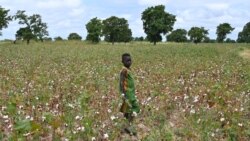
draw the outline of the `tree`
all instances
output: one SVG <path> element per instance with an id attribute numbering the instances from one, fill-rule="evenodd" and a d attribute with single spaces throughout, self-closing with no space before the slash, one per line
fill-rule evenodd
<path id="1" fill-rule="evenodd" d="M 52 41 L 52 38 L 50 37 L 44 37 L 43 40 L 46 41 L 50 41 L 48 42 Z"/>
<path id="2" fill-rule="evenodd" d="M 7 28 L 9 23 L 9 21 L 13 20 L 12 19 L 12 17 L 8 15 L 9 10 L 6 10 L 0 6 L 0 37 L 2 35 L 1 31 L 3 28 Z"/>
<path id="3" fill-rule="evenodd" d="M 56 41 L 62 41 L 64 39 L 62 37 L 58 36 L 53 39 Z"/>
<path id="4" fill-rule="evenodd" d="M 187 40 L 187 36 L 186 38 L 187 32 L 185 29 L 177 29 L 173 31 L 168 35 L 167 36 L 167 41 L 169 41 L 172 42 L 170 41 L 177 42 L 186 42 Z"/>
<path id="5" fill-rule="evenodd" d="M 30 28 L 26 27 L 24 28 L 20 28 L 16 33 L 16 40 L 27 40 L 27 44 L 29 44 L 30 39 L 34 39 L 35 37 L 33 33 L 32 35 L 32 32 Z"/>
<path id="6" fill-rule="evenodd" d="M 165 34 L 164 35 L 173 30 L 173 26 L 176 20 L 174 15 L 168 13 L 164 11 L 165 7 L 166 6 L 161 5 L 157 5 L 159 6 L 151 7 L 147 8 L 142 14 L 143 27 L 144 31 L 147 35 L 147 39 L 151 42 L 153 42 L 155 46 L 156 44 L 156 42 L 162 41 L 162 37 L 161 34 Z"/>
<path id="7" fill-rule="evenodd" d="M 232 39 L 228 38 L 227 38 L 225 42 L 228 43 L 236 43 L 236 41 Z"/>
<path id="8" fill-rule="evenodd" d="M 127 20 L 123 18 L 119 18 L 115 16 L 111 16 L 111 17 L 104 20 L 103 23 L 103 33 L 105 41 L 112 42 L 113 45 L 115 41 L 116 42 L 127 42 L 131 40 L 132 40 L 132 33 L 131 29 L 129 29 L 128 21 Z"/>
<path id="9" fill-rule="evenodd" d="M 135 36 L 134 41 L 144 41 L 144 37 L 142 36 L 140 37 L 136 37 Z"/>
<path id="10" fill-rule="evenodd" d="M 211 43 L 211 39 L 210 38 L 206 36 L 206 38 L 205 36 L 203 42 L 206 43 Z"/>
<path id="11" fill-rule="evenodd" d="M 68 37 L 68 40 L 81 40 L 83 38 L 81 36 L 76 33 L 70 33 Z"/>
<path id="12" fill-rule="evenodd" d="M 27 40 L 27 44 L 29 44 L 30 40 L 33 39 L 38 40 L 36 39 L 43 41 L 43 39 L 44 37 L 49 35 L 47 29 L 47 24 L 42 22 L 41 16 L 37 14 L 33 14 L 32 16 L 27 16 L 25 13 L 25 11 L 21 11 L 19 10 L 14 17 L 14 18 L 19 20 L 19 24 L 24 25 L 26 26 L 21 28 L 17 31 L 16 35 L 19 39 L 20 38 L 24 40 Z"/>
<path id="13" fill-rule="evenodd" d="M 199 43 L 206 39 L 208 32 L 209 31 L 203 28 L 205 27 L 192 27 L 188 32 L 188 36 L 190 36 L 190 40 L 197 44 L 198 43 Z"/>
<path id="14" fill-rule="evenodd" d="M 119 37 L 123 37 L 118 41 L 121 42 L 126 42 L 124 43 L 130 42 L 133 38 L 132 37 L 132 33 L 131 29 L 127 28 L 125 28 L 123 32 L 122 30 L 123 34 Z"/>
<path id="15" fill-rule="evenodd" d="M 216 32 L 217 36 L 217 39 L 215 39 L 219 42 L 222 42 L 226 39 L 226 35 L 230 33 L 234 30 L 234 27 L 233 29 L 229 23 L 223 23 L 219 25 L 218 24 Z"/>
<path id="16" fill-rule="evenodd" d="M 238 33 L 238 37 L 237 42 L 238 42 L 242 43 L 240 42 L 250 43 L 250 22 L 249 22 L 244 26 L 242 31 Z"/>
<path id="17" fill-rule="evenodd" d="M 96 18 L 91 19 L 86 25 L 86 28 L 88 33 L 86 39 L 87 40 L 91 41 L 95 43 L 97 43 L 102 39 L 100 39 L 102 32 L 102 21 Z"/>

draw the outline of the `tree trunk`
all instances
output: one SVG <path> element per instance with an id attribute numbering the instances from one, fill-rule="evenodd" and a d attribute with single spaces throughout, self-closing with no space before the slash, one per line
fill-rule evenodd
<path id="1" fill-rule="evenodd" d="M 156 45 L 156 41 L 154 41 L 154 45 Z"/>
<path id="2" fill-rule="evenodd" d="M 30 42 L 30 39 L 27 39 L 27 44 L 31 43 Z"/>

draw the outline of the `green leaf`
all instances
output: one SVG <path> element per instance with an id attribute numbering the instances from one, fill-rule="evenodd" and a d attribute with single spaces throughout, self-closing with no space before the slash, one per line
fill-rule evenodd
<path id="1" fill-rule="evenodd" d="M 16 112 L 16 103 L 8 103 L 7 108 L 7 112 L 11 114 L 17 113 Z"/>
<path id="2" fill-rule="evenodd" d="M 30 120 L 25 120 L 27 119 L 19 121 L 18 121 L 14 127 L 15 130 L 20 131 L 28 131 L 32 129 L 31 122 Z"/>

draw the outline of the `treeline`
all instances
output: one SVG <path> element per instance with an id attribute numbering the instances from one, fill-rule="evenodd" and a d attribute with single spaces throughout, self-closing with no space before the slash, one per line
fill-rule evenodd
<path id="1" fill-rule="evenodd" d="M 202 42 L 207 43 L 219 42 L 220 43 L 224 42 L 233 43 L 237 42 L 241 43 L 243 42 L 250 43 L 250 22 L 246 23 L 241 32 L 239 32 L 237 40 L 233 40 L 226 37 L 235 29 L 228 23 L 222 23 L 218 25 L 216 30 L 217 38 L 215 39 L 211 39 L 208 37 L 209 31 L 203 27 L 191 27 L 188 31 L 184 29 L 173 29 L 174 24 L 176 21 L 176 16 L 165 11 L 165 6 L 161 5 L 157 5 L 159 6 L 149 7 L 143 11 L 141 19 L 143 23 L 143 27 L 146 37 L 132 37 L 132 31 L 129 27 L 128 21 L 124 18 L 120 18 L 115 16 L 112 16 L 104 20 L 99 19 L 96 17 L 90 20 L 86 25 L 87 33 L 86 40 L 95 43 L 101 42 L 102 37 L 105 41 L 113 43 L 118 42 L 129 42 L 133 40 L 136 41 L 147 41 L 151 42 L 155 44 L 162 41 L 162 34 L 166 39 L 166 41 L 175 42 L 191 42 L 198 43 Z M 24 26 L 17 30 L 15 36 L 17 40 L 25 40 L 29 44 L 30 40 L 34 40 L 41 41 L 47 40 L 52 41 L 47 30 L 48 27 L 46 23 L 42 22 L 42 17 L 38 14 L 34 14 L 30 16 L 26 15 L 24 11 L 19 10 L 15 15 L 11 16 L 8 14 L 10 10 L 6 10 L 0 6 L 0 32 L 3 28 L 7 28 L 10 21 L 17 20 L 20 25 Z M 70 33 L 67 40 L 82 40 L 82 37 L 76 33 Z M 56 41 L 65 40 L 59 36 L 58 36 L 54 38 L 54 40 Z"/>

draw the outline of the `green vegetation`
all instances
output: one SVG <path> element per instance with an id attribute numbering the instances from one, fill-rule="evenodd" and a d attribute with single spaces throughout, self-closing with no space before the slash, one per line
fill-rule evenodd
<path id="1" fill-rule="evenodd" d="M 68 37 L 68 40 L 81 40 L 82 38 L 79 34 L 75 33 L 70 33 Z"/>
<path id="2" fill-rule="evenodd" d="M 155 46 L 157 41 L 158 42 L 162 41 L 162 37 L 161 34 L 165 35 L 173 30 L 173 27 L 176 20 L 176 16 L 171 14 L 167 12 L 165 12 L 165 6 L 163 5 L 157 5 L 159 6 L 150 7 L 146 9 L 143 11 L 141 19 L 142 19 L 144 32 L 146 33 L 148 41 L 153 42 Z"/>
<path id="3" fill-rule="evenodd" d="M 91 41 L 94 43 L 97 43 L 101 41 L 101 38 L 100 38 L 102 34 L 102 21 L 96 17 L 96 18 L 91 19 L 86 25 L 86 28 L 88 33 L 86 39 L 86 40 Z"/>
<path id="4" fill-rule="evenodd" d="M 132 32 L 130 28 L 129 27 L 128 21 L 124 18 L 119 18 L 115 16 L 112 16 L 104 20 L 103 21 L 103 29 L 102 33 L 104 36 L 104 40 L 113 44 L 115 43 L 113 42 L 128 42 L 132 40 Z"/>
<path id="5" fill-rule="evenodd" d="M 3 28 L 7 28 L 9 23 L 9 21 L 13 20 L 12 19 L 11 16 L 8 15 L 9 10 L 6 10 L 0 6 L 0 37 L 2 35 L 1 31 Z"/>
<path id="6" fill-rule="evenodd" d="M 216 33 L 217 35 L 217 40 L 220 44 L 221 43 L 226 39 L 226 35 L 231 33 L 234 29 L 229 23 L 222 23 L 224 24 L 219 24 L 217 27 Z"/>
<path id="7" fill-rule="evenodd" d="M 246 23 L 246 24 L 243 28 L 241 32 L 238 33 L 238 37 L 237 42 L 241 43 L 245 42 L 246 43 L 250 43 L 250 22 Z"/>
<path id="8" fill-rule="evenodd" d="M 15 16 L 14 17 L 15 20 L 19 20 L 18 24 L 23 25 L 26 27 L 21 27 L 16 33 L 16 40 L 26 40 L 28 45 L 30 41 L 30 40 L 34 39 L 35 40 L 39 40 L 43 41 L 45 37 L 49 35 L 48 31 L 47 30 L 47 24 L 43 22 L 41 16 L 38 14 L 34 14 L 31 16 L 26 15 L 25 12 L 25 11 L 18 10 Z"/>
<path id="9" fill-rule="evenodd" d="M 207 36 L 208 34 L 208 30 L 207 30 L 203 27 L 192 27 L 188 32 L 189 37 L 190 35 L 190 40 L 195 43 L 197 44 L 198 43 L 202 42 L 208 38 Z"/>
<path id="10" fill-rule="evenodd" d="M 79 41 L 62 41 L 58 42 L 46 42 L 42 43 L 32 42 L 28 45 L 24 43 L 13 44 L 5 42 L 0 42 L 0 140 L 100 140 L 106 138 L 110 140 L 131 140 L 132 137 L 121 135 L 120 130 L 124 120 L 119 112 L 120 101 L 118 87 L 119 72 L 122 66 L 120 55 L 125 52 L 131 53 L 134 61 L 132 67 L 135 76 L 138 99 L 142 110 L 136 119 L 138 138 L 145 141 L 159 140 L 250 140 L 250 124 L 249 120 L 250 112 L 250 60 L 239 55 L 250 48 L 250 44 L 201 44 L 197 45 L 189 43 L 176 44 L 172 43 L 159 43 L 155 46 L 145 42 L 132 42 L 128 44 L 120 43 L 113 46 L 109 43 L 91 44 Z"/>
<path id="11" fill-rule="evenodd" d="M 173 31 L 168 35 L 167 34 L 167 38 L 166 38 L 168 42 L 187 42 L 187 36 L 186 38 L 187 34 L 187 31 L 184 29 L 177 29 Z"/>

